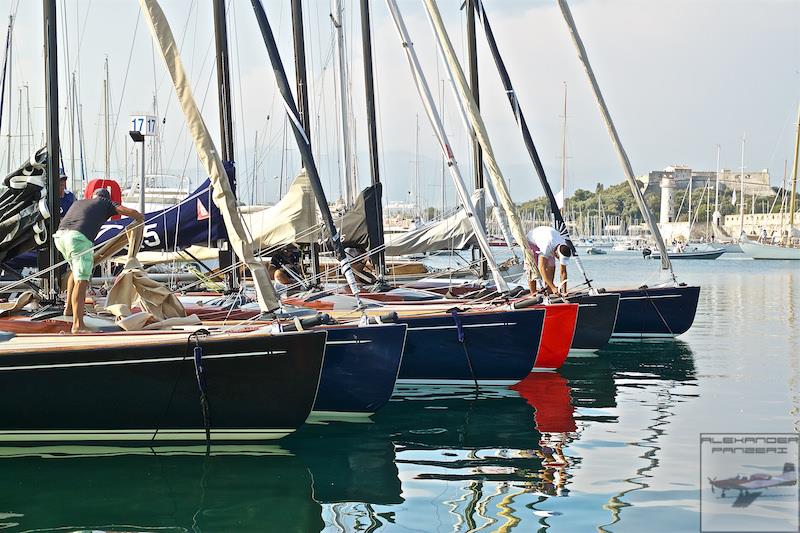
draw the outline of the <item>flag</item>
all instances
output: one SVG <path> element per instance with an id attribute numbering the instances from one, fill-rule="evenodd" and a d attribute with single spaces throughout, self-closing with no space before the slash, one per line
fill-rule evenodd
<path id="1" fill-rule="evenodd" d="M 737 198 L 736 193 L 736 191 L 734 190 L 732 195 L 731 200 L 732 205 L 736 205 Z"/>

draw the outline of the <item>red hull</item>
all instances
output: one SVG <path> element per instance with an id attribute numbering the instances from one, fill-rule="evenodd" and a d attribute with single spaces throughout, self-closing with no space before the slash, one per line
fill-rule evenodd
<path id="1" fill-rule="evenodd" d="M 579 306 L 575 304 L 568 304 L 560 303 L 555 304 L 535 306 L 546 310 L 542 335 L 534 369 L 539 370 L 556 369 L 561 367 L 568 356 L 575 330 Z"/>

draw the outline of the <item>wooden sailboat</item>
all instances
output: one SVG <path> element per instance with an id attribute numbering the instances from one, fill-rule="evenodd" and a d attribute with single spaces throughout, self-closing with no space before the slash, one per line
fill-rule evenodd
<path id="1" fill-rule="evenodd" d="M 614 294 L 619 298 L 619 312 L 614 314 L 614 336 L 656 337 L 677 335 L 685 332 L 692 324 L 697 306 L 699 287 L 688 287 L 682 284 L 675 283 L 671 286 L 652 287 L 644 289 L 599 290 L 591 291 L 585 295 L 571 296 L 568 300 L 582 303 L 588 299 Z M 566 233 L 567 229 L 548 180 L 509 76 L 481 1 L 477 0 L 474 5 L 483 24 L 488 44 L 496 65 L 528 152 L 543 188 L 548 198 L 558 228 Z M 559 4 L 569 25 L 581 59 L 590 77 L 595 94 L 614 140 L 614 144 L 619 150 L 635 198 L 663 253 L 662 268 L 671 270 L 671 265 L 657 227 L 634 180 L 627 157 L 621 150 L 621 144 L 603 102 L 601 93 L 591 73 L 587 57 L 566 3 L 561 0 Z M 581 265 L 573 244 L 573 250 L 580 269 Z M 678 306 L 666 305 L 668 302 L 681 302 Z M 587 309 L 592 309 L 590 301 L 586 301 Z M 586 277 L 587 286 L 593 286 Z M 567 234 L 568 243 L 572 243 Z M 596 321 L 602 317 L 593 317 Z"/>
<path id="2" fill-rule="evenodd" d="M 273 334 L 266 330 L 241 333 L 219 331 L 205 332 L 196 329 L 159 332 L 94 333 L 77 335 L 8 333 L 0 337 L 0 385 L 12 400 L 4 403 L 0 415 L 0 442 L 46 443 L 51 442 L 122 442 L 128 444 L 149 444 L 159 441 L 240 441 L 274 439 L 293 431 L 305 421 L 313 405 L 323 361 L 326 333 L 319 331 Z M 58 224 L 57 183 L 51 178 L 58 175 L 58 110 L 56 44 L 56 1 L 45 2 L 47 115 L 48 197 L 50 212 L 48 235 L 52 235 Z M 217 153 L 193 99 L 180 59 L 176 55 L 164 54 L 184 110 L 193 127 L 196 145 L 210 148 L 199 155 L 208 168 L 227 222 L 238 214 L 224 209 L 230 194 Z M 175 50 L 175 43 L 164 15 L 154 0 L 142 0 L 143 10 L 163 50 Z M 2 330 L 27 327 L 33 330 L 49 324 L 33 316 L 25 320 L 4 320 Z M 239 254 L 253 256 L 235 222 L 228 227 Z M 48 275 L 45 294 L 54 296 L 59 292 L 53 267 L 41 272 Z M 257 286 L 260 303 L 268 307 L 265 285 Z M 53 244 L 49 244 L 49 265 L 57 265 Z"/>

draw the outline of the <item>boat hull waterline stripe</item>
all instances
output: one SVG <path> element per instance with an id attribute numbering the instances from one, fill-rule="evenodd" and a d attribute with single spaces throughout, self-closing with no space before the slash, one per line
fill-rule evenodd
<path id="1" fill-rule="evenodd" d="M 74 363 L 61 363 L 37 365 L 31 365 L 0 367 L 0 371 L 15 371 L 66 368 L 104 366 L 113 366 L 139 364 L 177 362 L 189 360 L 189 357 L 177 357 L 108 361 L 97 361 Z M 224 354 L 205 355 L 203 359 L 220 359 L 239 358 L 259 356 L 270 356 L 286 354 L 288 352 L 281 350 L 274 351 L 247 352 Z"/>

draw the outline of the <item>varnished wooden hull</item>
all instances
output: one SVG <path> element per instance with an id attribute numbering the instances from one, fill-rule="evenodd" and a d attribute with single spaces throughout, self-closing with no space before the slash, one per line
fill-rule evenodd
<path id="1" fill-rule="evenodd" d="M 0 344 L 0 387 L 6 399 L 0 405 L 0 442 L 60 442 L 148 444 L 152 441 L 193 442 L 206 440 L 205 419 L 202 410 L 193 354 L 194 342 L 187 333 L 149 335 L 124 333 L 71 336 L 46 335 L 22 336 Z M 223 334 L 201 339 L 201 346 L 211 439 L 216 442 L 258 441 L 279 438 L 301 426 L 311 411 L 316 396 L 323 360 L 326 332 L 307 332 L 272 335 L 252 332 L 244 334 Z"/>

